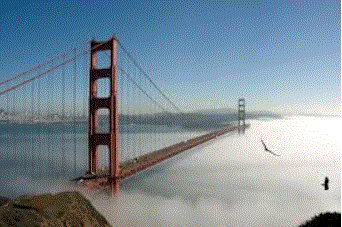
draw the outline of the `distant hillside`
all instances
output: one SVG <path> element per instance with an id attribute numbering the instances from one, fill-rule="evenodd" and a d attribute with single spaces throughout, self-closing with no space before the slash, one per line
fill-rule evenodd
<path id="1" fill-rule="evenodd" d="M 237 109 L 229 108 L 221 108 L 217 109 L 210 109 L 198 110 L 190 112 L 187 113 L 191 114 L 195 114 L 214 115 L 218 115 L 225 114 L 229 115 L 233 114 L 237 115 L 238 111 Z M 249 111 L 251 112 L 246 111 L 246 118 L 252 118 L 265 117 L 276 118 L 280 118 L 282 115 L 272 112 L 272 111 L 261 110 L 259 111 Z"/>
<path id="2" fill-rule="evenodd" d="M 260 111 L 256 111 L 246 112 L 246 114 L 250 116 L 252 118 L 266 117 L 273 118 L 282 118 L 282 115 L 280 114 L 275 113 L 271 111 L 267 111 L 264 110 Z M 255 117 L 252 117 L 253 116 Z"/>
<path id="3" fill-rule="evenodd" d="M 214 129 L 221 126 L 234 123 L 237 121 L 238 114 L 236 110 L 229 108 L 221 109 L 217 109 L 197 110 L 192 112 L 182 113 L 173 113 L 171 114 L 166 112 L 154 114 L 127 115 L 120 115 L 119 117 L 120 125 L 159 125 L 178 126 L 189 129 L 197 129 L 201 130 Z M 256 111 L 252 112 L 246 112 L 246 119 L 269 118 L 281 118 L 281 115 L 268 111 Z M 102 116 L 100 118 L 106 121 L 106 117 Z"/>
<path id="4" fill-rule="evenodd" d="M 189 113 L 204 114 L 226 114 L 237 113 L 237 109 L 229 108 L 221 108 L 217 109 L 207 109 L 197 110 L 189 112 Z"/>
<path id="5" fill-rule="evenodd" d="M 301 113 L 296 114 L 292 113 L 288 113 L 283 115 L 292 116 L 302 116 L 317 117 L 341 117 L 341 115 L 339 114 L 334 114 L 336 115 L 332 114 L 333 115 L 325 114 L 317 114 Z"/>

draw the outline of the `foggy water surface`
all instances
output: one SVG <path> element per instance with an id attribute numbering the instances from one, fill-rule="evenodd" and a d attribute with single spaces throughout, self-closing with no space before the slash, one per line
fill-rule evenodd
<path id="1" fill-rule="evenodd" d="M 144 226 L 290 226 L 296 226 L 320 212 L 333 211 L 340 211 L 341 202 L 340 145 L 339 138 L 340 118 L 300 117 L 289 117 L 281 120 L 265 121 L 255 120 L 251 121 L 251 128 L 242 136 L 237 135 L 221 137 L 207 144 L 184 153 L 152 169 L 124 182 L 122 188 L 122 194 L 120 200 L 113 203 L 109 208 L 103 205 L 107 201 L 95 200 L 96 207 L 104 213 L 113 224 Z M 277 157 L 265 152 L 260 140 L 262 136 L 269 149 L 282 156 Z M 330 190 L 325 191 L 321 185 L 327 175 L 330 180 Z"/>
<path id="2" fill-rule="evenodd" d="M 0 174 L 0 194 L 5 195 L 10 192 L 15 194 L 26 193 L 54 192 L 77 189 L 82 191 L 92 202 L 99 211 L 115 226 L 296 226 L 320 212 L 341 210 L 341 167 L 340 152 L 341 148 L 339 140 L 341 124 L 340 118 L 328 117 L 304 117 L 294 116 L 279 120 L 250 120 L 251 126 L 244 135 L 232 134 L 223 136 L 185 152 L 148 170 L 122 182 L 120 199 L 116 200 L 111 199 L 102 194 L 94 195 L 64 181 L 53 181 L 26 175 L 21 172 L 9 171 L 10 166 L 1 166 L 3 170 Z M 281 156 L 277 157 L 265 152 L 261 142 L 261 137 L 265 142 L 268 148 Z M 321 185 L 327 175 L 330 180 L 330 189 L 326 192 Z M 193 136 L 189 134 L 179 135 L 177 140 Z M 142 143 L 134 146 L 150 146 Z M 167 133 L 162 139 L 167 140 Z"/>

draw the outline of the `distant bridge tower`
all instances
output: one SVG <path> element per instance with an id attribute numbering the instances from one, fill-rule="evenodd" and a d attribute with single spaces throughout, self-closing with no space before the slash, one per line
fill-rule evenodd
<path id="1" fill-rule="evenodd" d="M 107 42 L 98 42 L 94 40 L 91 41 L 91 57 L 90 76 L 89 99 L 89 171 L 97 174 L 99 161 L 98 146 L 103 145 L 108 146 L 109 154 L 109 174 L 111 179 L 118 178 L 120 174 L 120 170 L 119 166 L 120 162 L 120 153 L 118 144 L 119 142 L 118 119 L 117 96 L 117 76 L 118 72 L 117 63 L 117 48 L 118 42 L 115 36 Z M 98 133 L 98 109 L 109 109 L 109 133 Z M 97 80 L 102 78 L 109 78 L 110 83 L 110 92 L 109 97 L 103 98 L 99 98 L 97 94 Z M 110 68 L 98 69 L 97 63 L 97 53 L 101 51 L 106 51 L 110 50 Z"/>
<path id="2" fill-rule="evenodd" d="M 245 110 L 245 100 L 244 98 L 240 98 L 238 101 L 238 127 L 239 133 L 245 131 L 245 125 L 246 127 L 245 120 L 245 115 L 246 117 Z"/>

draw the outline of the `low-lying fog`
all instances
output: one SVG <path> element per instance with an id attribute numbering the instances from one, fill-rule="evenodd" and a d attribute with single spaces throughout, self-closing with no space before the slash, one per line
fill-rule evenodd
<path id="1" fill-rule="evenodd" d="M 122 182 L 120 198 L 116 200 L 109 197 L 105 194 L 94 194 L 78 188 L 108 220 L 114 226 L 296 226 L 320 212 L 341 210 L 341 167 L 340 152 L 341 148 L 339 140 L 341 124 L 340 118 L 326 117 L 303 117 L 295 116 L 277 120 L 250 120 L 251 126 L 244 135 L 233 134 L 220 137 L 206 144 L 199 146 L 136 176 Z M 63 190 L 71 190 L 76 188 L 46 181 L 37 181 L 17 175 L 12 184 L 1 185 L 2 191 L 19 190 L 20 185 L 30 188 L 29 192 L 39 193 L 46 192 L 57 192 Z M 321 185 L 327 175 L 330 180 L 330 189 L 326 192 Z M 265 151 L 261 142 L 261 136 L 265 142 L 268 148 L 281 156 L 275 156 Z"/>
<path id="2" fill-rule="evenodd" d="M 270 226 L 295 226 L 305 221 L 315 214 L 326 211 L 340 211 L 341 204 L 340 169 L 340 145 L 339 138 L 340 118 L 293 117 L 282 120 L 264 121 L 252 120 L 251 127 L 244 136 L 237 135 L 220 137 L 216 140 L 187 152 L 131 179 L 123 182 L 120 199 L 116 201 L 109 200 L 98 196 L 92 200 L 97 209 L 101 211 L 114 226 Z M 265 152 L 260 140 L 261 136 L 270 150 L 281 155 L 279 157 Z M 326 192 L 321 185 L 327 175 L 330 180 L 330 189 Z"/>

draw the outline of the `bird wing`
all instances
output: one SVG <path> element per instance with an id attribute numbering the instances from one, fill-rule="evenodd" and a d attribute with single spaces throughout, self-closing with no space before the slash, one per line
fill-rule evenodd
<path id="1" fill-rule="evenodd" d="M 276 156 L 280 156 L 280 155 L 273 152 L 267 149 L 266 151 L 267 151 L 272 154 Z"/>
<path id="2" fill-rule="evenodd" d="M 280 155 L 273 152 L 267 148 L 263 140 L 261 138 L 261 141 L 264 147 L 265 151 L 266 151 L 276 156 L 280 156 Z"/>
<path id="3" fill-rule="evenodd" d="M 261 141 L 263 145 L 265 150 L 268 150 L 263 140 L 261 138 Z"/>

